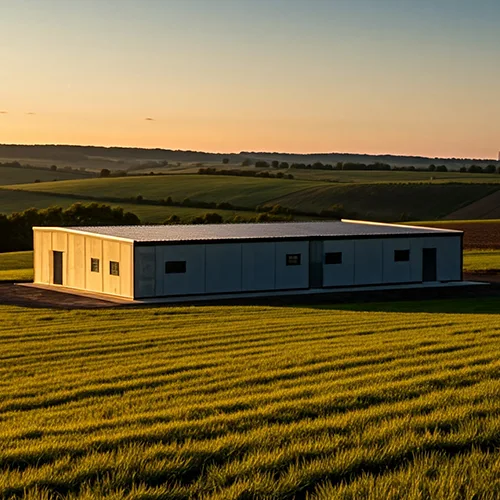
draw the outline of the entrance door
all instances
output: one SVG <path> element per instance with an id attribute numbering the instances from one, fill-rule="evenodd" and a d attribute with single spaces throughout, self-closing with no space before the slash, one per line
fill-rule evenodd
<path id="1" fill-rule="evenodd" d="M 323 242 L 321 241 L 314 240 L 309 242 L 309 288 L 315 289 L 323 287 Z"/>
<path id="2" fill-rule="evenodd" d="M 57 251 L 53 251 L 53 284 L 63 285 L 63 252 Z"/>
<path id="3" fill-rule="evenodd" d="M 432 282 L 437 281 L 437 252 L 436 248 L 423 248 L 423 265 L 422 272 L 423 270 L 422 282 Z"/>

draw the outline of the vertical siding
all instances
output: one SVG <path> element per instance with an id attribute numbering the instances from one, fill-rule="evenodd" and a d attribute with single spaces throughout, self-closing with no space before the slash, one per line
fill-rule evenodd
<path id="1" fill-rule="evenodd" d="M 86 265 L 85 252 L 85 236 L 81 235 L 68 233 L 68 250 L 67 255 L 63 257 L 67 259 L 68 272 L 67 277 L 66 286 L 82 289 L 86 289 L 85 269 Z"/>
<path id="2" fill-rule="evenodd" d="M 461 265 L 462 261 L 461 256 L 461 240 L 460 236 L 452 236 L 448 237 L 429 237 L 423 238 L 423 248 L 437 248 L 437 281 L 456 281 L 461 279 Z"/>
<path id="3" fill-rule="evenodd" d="M 94 237 L 89 237 L 85 236 L 85 261 L 81 263 L 85 270 L 86 280 L 86 289 L 90 291 L 103 292 L 103 274 L 105 266 L 103 259 L 102 239 Z M 99 259 L 99 272 L 92 272 L 90 263 L 92 258 Z"/>
<path id="4" fill-rule="evenodd" d="M 323 287 L 344 286 L 354 285 L 354 241 L 350 240 L 333 240 L 329 241 L 324 241 L 324 253 L 342 252 L 342 264 L 332 264 L 328 265 L 324 264 L 323 277 Z"/>
<path id="5" fill-rule="evenodd" d="M 237 292 L 242 290 L 242 245 L 235 243 L 229 243 L 227 244 L 210 244 L 205 246 L 205 283 L 207 293 Z"/>
<path id="6" fill-rule="evenodd" d="M 33 257 L 34 273 L 34 283 L 42 283 L 42 255 L 43 251 L 42 242 L 43 242 L 42 237 L 42 232 L 38 231 L 39 230 L 34 230 L 33 239 L 33 243 L 34 253 Z"/>
<path id="7" fill-rule="evenodd" d="M 205 293 L 205 245 L 181 245 L 159 246 L 156 249 L 156 296 L 163 296 L 201 294 Z M 165 273 L 165 263 L 169 261 L 186 261 L 186 273 Z"/>
<path id="8" fill-rule="evenodd" d="M 154 297 L 156 294 L 156 248 L 158 247 L 152 246 L 143 247 L 139 246 L 134 249 L 134 297 L 139 298 L 143 298 Z"/>
<path id="9" fill-rule="evenodd" d="M 409 238 L 395 238 L 391 239 L 387 238 L 383 240 L 383 283 L 407 283 L 412 281 L 412 263 L 419 259 L 419 255 L 412 249 Z M 409 261 L 397 262 L 394 260 L 396 250 L 409 250 Z"/>
<path id="10" fill-rule="evenodd" d="M 277 242 L 276 246 L 275 263 L 276 289 L 305 289 L 309 287 L 309 241 L 298 241 L 296 242 Z M 301 254 L 301 265 L 297 266 L 286 266 L 286 258 L 287 254 Z"/>
<path id="11" fill-rule="evenodd" d="M 132 298 L 134 297 L 133 276 L 134 273 L 133 264 L 134 259 L 133 254 L 133 244 L 128 242 L 120 242 L 120 268 L 121 290 L 120 294 L 125 297 Z"/>
<path id="12" fill-rule="evenodd" d="M 366 285 L 379 284 L 383 282 L 383 244 L 382 240 L 374 239 L 365 239 L 361 240 L 356 240 L 354 245 L 355 263 L 355 285 Z"/>
<path id="13" fill-rule="evenodd" d="M 268 243 L 246 243 L 242 245 L 242 291 L 248 291 L 271 290 L 275 289 L 275 268 L 276 252 L 275 243 L 272 242 Z"/>
<path id="14" fill-rule="evenodd" d="M 121 248 L 120 250 L 121 243 L 118 241 L 106 240 L 102 240 L 103 250 L 103 264 L 102 268 L 103 274 L 103 292 L 116 295 L 121 295 L 121 280 L 126 270 L 121 261 Z M 111 261 L 119 263 L 119 275 L 117 276 L 110 274 L 110 263 Z"/>

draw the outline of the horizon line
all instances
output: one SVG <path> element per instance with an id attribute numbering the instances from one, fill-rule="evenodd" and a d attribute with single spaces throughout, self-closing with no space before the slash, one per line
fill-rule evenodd
<path id="1" fill-rule="evenodd" d="M 500 159 L 488 158 L 456 157 L 448 156 L 436 157 L 414 154 L 382 153 L 337 152 L 339 151 L 325 152 L 290 152 L 268 151 L 254 151 L 246 150 L 227 152 L 229 151 L 209 151 L 189 149 L 174 149 L 162 147 L 152 147 L 130 146 L 93 144 L 51 143 L 0 143 L 0 146 L 35 147 L 56 147 L 60 146 L 69 147 L 96 148 L 115 149 L 136 149 L 153 151 L 158 150 L 162 151 L 194 153 L 201 153 L 217 155 L 267 154 L 296 156 L 317 156 L 340 155 L 362 156 L 375 157 L 396 157 L 417 158 L 433 160 L 445 160 L 449 161 L 453 160 L 462 161 L 491 161 L 499 163 Z"/>

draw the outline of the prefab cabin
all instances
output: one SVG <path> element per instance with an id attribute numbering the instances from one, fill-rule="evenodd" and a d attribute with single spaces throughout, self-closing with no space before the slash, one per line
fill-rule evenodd
<path id="1" fill-rule="evenodd" d="M 462 232 L 421 227 L 344 220 L 329 222 L 305 222 L 197 225 L 73 227 L 34 227 L 34 283 L 132 299 L 195 297 L 216 298 L 221 295 L 278 294 L 287 291 L 325 291 L 341 288 L 462 281 Z"/>

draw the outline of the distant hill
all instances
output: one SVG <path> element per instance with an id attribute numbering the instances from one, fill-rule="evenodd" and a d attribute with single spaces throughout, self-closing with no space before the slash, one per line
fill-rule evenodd
<path id="1" fill-rule="evenodd" d="M 68 164 L 83 164 L 88 168 L 92 168 L 88 161 L 100 162 L 95 164 L 95 168 L 127 168 L 139 162 L 179 162 L 183 163 L 196 162 L 221 162 L 223 158 L 227 158 L 233 163 L 238 163 L 247 158 L 255 160 L 259 159 L 269 161 L 273 160 L 303 163 L 310 163 L 319 162 L 333 164 L 340 162 L 369 163 L 386 163 L 396 167 L 405 166 L 425 167 L 431 164 L 440 165 L 446 165 L 448 169 L 454 170 L 464 166 L 477 165 L 484 166 L 489 164 L 500 165 L 500 162 L 490 159 L 433 158 L 418 156 L 378 155 L 370 155 L 354 153 L 340 153 L 336 152 L 326 153 L 294 154 L 283 152 L 257 152 L 243 151 L 239 153 L 212 153 L 199 151 L 118 147 L 108 147 L 65 145 L 5 145 L 0 145 L 0 159 L 10 159 L 15 160 L 28 159 Z"/>

